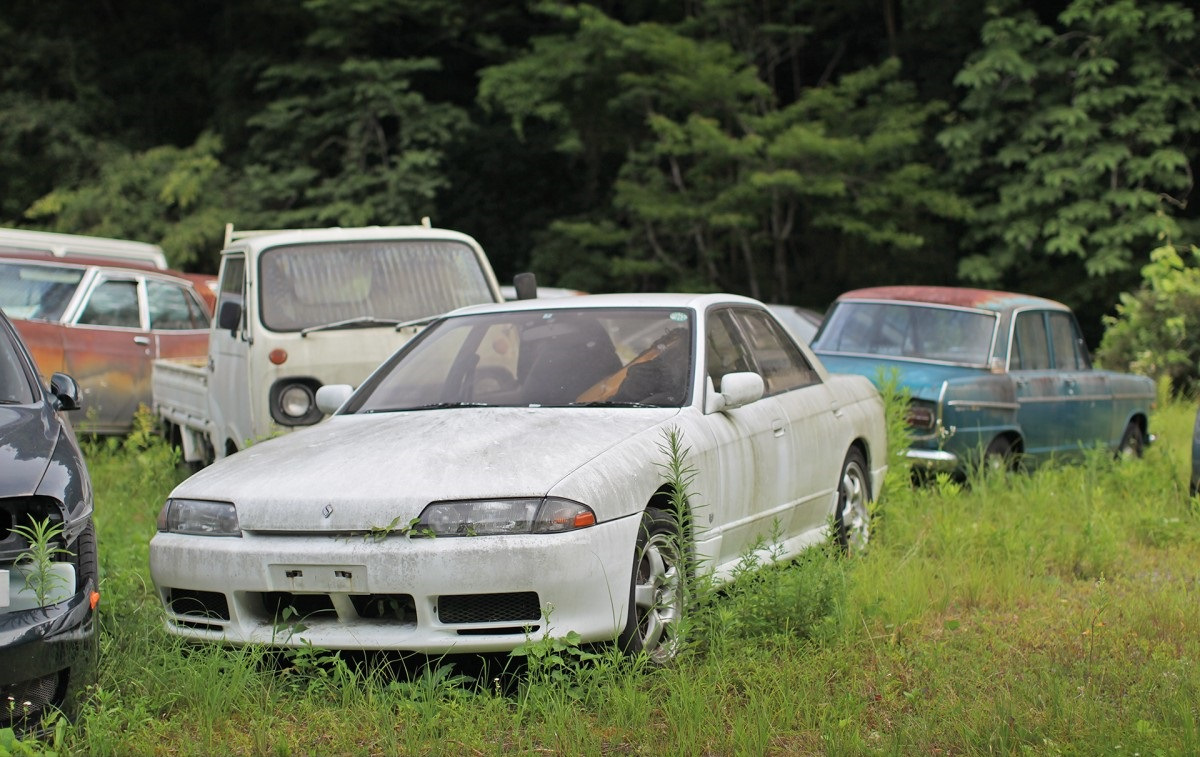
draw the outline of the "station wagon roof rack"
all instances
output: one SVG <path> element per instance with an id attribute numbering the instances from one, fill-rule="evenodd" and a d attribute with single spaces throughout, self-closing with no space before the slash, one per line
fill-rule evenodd
<path id="1" fill-rule="evenodd" d="M 66 260 L 85 260 L 98 261 L 109 260 L 133 262 L 166 270 L 168 266 L 164 252 L 158 245 L 137 241 L 61 233 L 7 228 L 0 228 L 0 248 L 9 247 L 24 251 L 48 253 L 54 257 Z"/>

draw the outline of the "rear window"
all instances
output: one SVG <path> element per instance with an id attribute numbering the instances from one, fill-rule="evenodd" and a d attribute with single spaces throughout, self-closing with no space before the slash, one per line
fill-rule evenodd
<path id="1" fill-rule="evenodd" d="M 886 356 L 960 364 L 986 365 L 991 354 L 997 321 L 996 313 L 947 307 L 929 306 L 905 303 L 853 302 L 839 302 L 828 317 L 813 347 L 824 352 Z"/>

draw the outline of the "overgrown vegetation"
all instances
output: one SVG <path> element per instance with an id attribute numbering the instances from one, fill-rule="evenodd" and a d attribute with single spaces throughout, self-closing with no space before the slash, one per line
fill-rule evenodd
<path id="1" fill-rule="evenodd" d="M 62 751 L 89 755 L 174 754 L 499 754 L 505 753 L 844 754 L 1194 754 L 1200 752 L 1200 590 L 1195 579 L 1200 557 L 1200 509 L 1186 491 L 1192 405 L 1166 403 L 1150 422 L 1159 439 L 1142 460 L 1118 461 L 1097 452 L 1076 466 L 1050 466 L 1015 476 L 985 470 L 962 485 L 947 481 L 919 488 L 890 484 L 867 556 L 849 559 L 819 548 L 786 565 L 748 557 L 737 581 L 700 605 L 691 631 L 705 643 L 687 649 L 674 664 L 657 669 L 573 639 L 530 639 L 520 657 L 414 659 L 393 655 L 347 655 L 309 648 L 278 654 L 259 648 L 194 647 L 166 635 L 148 577 L 146 548 L 158 509 L 175 477 L 168 450 L 150 436 L 88 447 L 96 490 L 101 563 L 102 670 L 80 719 L 62 735 Z"/>

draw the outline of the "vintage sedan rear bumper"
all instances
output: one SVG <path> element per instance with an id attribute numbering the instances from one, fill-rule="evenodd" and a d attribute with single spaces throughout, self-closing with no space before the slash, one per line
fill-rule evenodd
<path id="1" fill-rule="evenodd" d="M 625 625 L 635 542 L 640 522 L 640 513 L 569 533 L 472 537 L 410 538 L 396 535 L 380 540 L 361 535 L 269 535 L 249 533 L 240 538 L 156 534 L 150 545 L 150 571 L 166 610 L 166 626 L 171 633 L 197 640 L 296 648 L 308 644 L 327 649 L 394 650 L 433 654 L 508 651 L 532 637 L 578 632 L 584 641 L 612 640 Z"/>
<path id="2" fill-rule="evenodd" d="M 915 466 L 927 471 L 938 472 L 956 472 L 960 467 L 960 459 L 956 454 L 942 450 L 931 450 L 910 448 L 905 451 L 906 458 Z"/>

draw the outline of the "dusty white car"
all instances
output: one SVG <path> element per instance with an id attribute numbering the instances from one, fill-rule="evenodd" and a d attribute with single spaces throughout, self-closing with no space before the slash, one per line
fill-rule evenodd
<path id="1" fill-rule="evenodd" d="M 176 488 L 164 506 L 150 548 L 150 568 L 172 632 L 197 640 L 346 649 L 391 649 L 429 653 L 507 651 L 533 636 L 578 632 L 584 641 L 617 640 L 626 650 L 662 660 L 675 654 L 687 551 L 699 569 L 726 578 L 743 555 L 775 537 L 772 548 L 788 557 L 828 537 L 832 522 L 843 545 L 854 550 L 868 539 L 870 498 L 880 490 L 887 459 L 882 400 L 867 378 L 829 375 L 807 347 L 794 341 L 760 302 L 734 295 L 592 295 L 473 306 L 439 319 L 379 368 L 353 394 L 348 386 L 323 387 L 317 400 L 337 413 L 315 427 L 252 446 L 199 472 Z M 679 441 L 694 472 L 683 515 L 672 511 L 668 440 Z"/>

